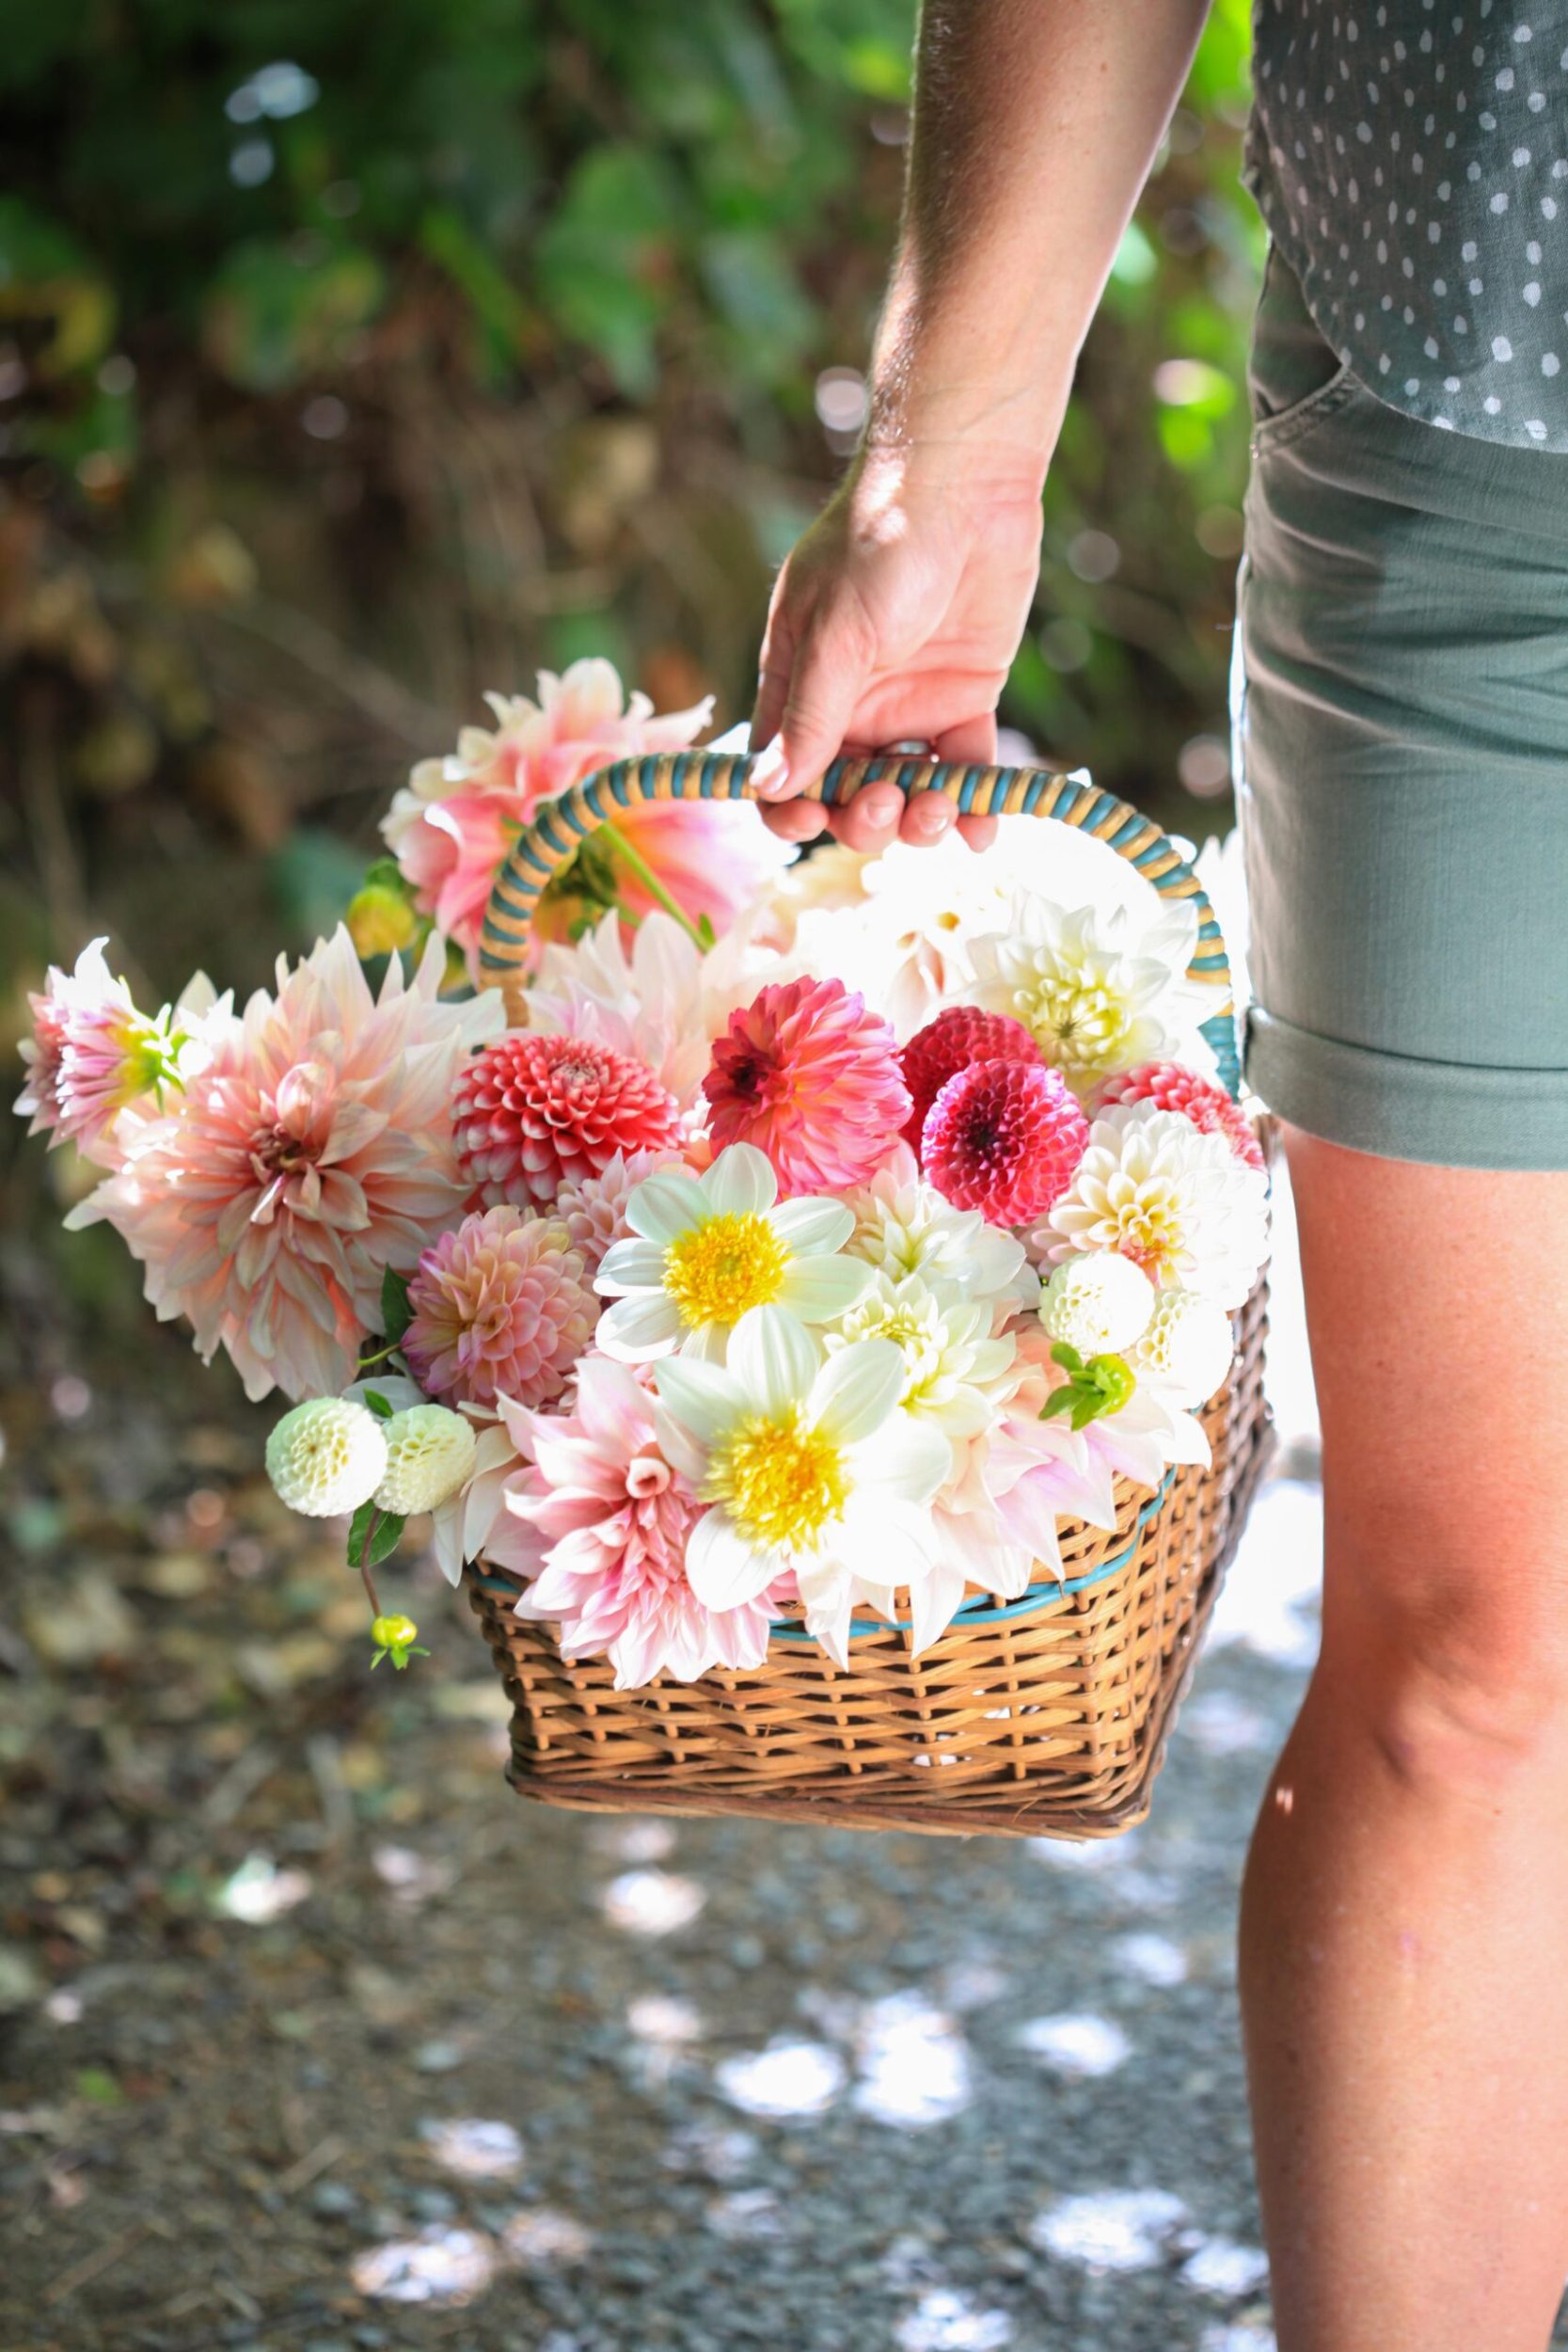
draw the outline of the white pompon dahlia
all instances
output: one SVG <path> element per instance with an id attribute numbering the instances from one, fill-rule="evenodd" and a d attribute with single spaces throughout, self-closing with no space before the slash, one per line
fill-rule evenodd
<path id="1" fill-rule="evenodd" d="M 283 1415 L 267 1437 L 264 1465 L 277 1493 L 289 1508 L 310 1518 L 331 1518 L 351 1515 L 374 1495 L 388 1469 L 388 1449 L 382 1422 L 364 1406 L 344 1398 L 325 1397 L 305 1401 Z"/>
<path id="2" fill-rule="evenodd" d="M 1142 1102 L 1113 1107 L 1097 1119 L 1077 1173 L 1037 1236 L 1056 1263 L 1094 1249 L 1117 1251 L 1141 1268 L 1157 1288 L 1196 1291 L 1232 1310 L 1244 1301 L 1269 1251 L 1267 1177 L 1235 1158 L 1224 1135 L 1200 1133 L 1185 1117 Z"/>
<path id="3" fill-rule="evenodd" d="M 628 1195 L 625 1215 L 637 1238 L 610 1246 L 594 1279 L 594 1290 L 614 1302 L 600 1318 L 595 1339 L 600 1352 L 624 1362 L 651 1361 L 676 1350 L 721 1358 L 727 1335 L 748 1311 L 766 1304 L 784 1308 L 802 1322 L 832 1322 L 859 1299 L 871 1279 L 867 1265 L 841 1253 L 853 1230 L 851 1212 L 835 1199 L 800 1198 L 779 1203 L 777 1176 L 763 1152 L 740 1143 L 722 1150 L 701 1177 L 674 1168 L 650 1177 Z"/>
<path id="4" fill-rule="evenodd" d="M 1212 1061 L 1196 1034 L 1206 1009 L 1186 972 L 1197 944 L 1198 917 L 1191 901 L 1180 900 L 1136 915 L 1124 905 L 1106 911 L 1092 905 L 1068 910 L 1034 894 L 1019 894 L 1006 927 L 972 942 L 974 1002 L 1019 1020 L 1036 1040 L 1043 1057 L 1081 1094 L 1088 1094 L 1105 1077 L 1181 1047 L 1183 1059 L 1196 1056 L 1205 1071 Z"/>
<path id="5" fill-rule="evenodd" d="M 1052 1274 L 1041 1295 L 1040 1319 L 1051 1339 L 1071 1345 L 1085 1357 L 1105 1352 L 1124 1353 L 1141 1338 L 1154 1310 L 1156 1294 L 1147 1275 L 1131 1260 L 1114 1251 L 1098 1250 L 1064 1260 Z"/>
<path id="6" fill-rule="evenodd" d="M 762 1306 L 745 1315 L 733 1331 L 724 1366 L 684 1356 L 658 1366 L 656 1423 L 663 1454 L 707 1506 L 687 1541 L 686 1569 L 692 1591 L 709 1610 L 738 1609 L 785 1576 L 794 1575 L 809 1629 L 840 1666 L 846 1668 L 853 1608 L 863 1598 L 889 1614 L 896 1587 L 916 1587 L 929 1568 L 933 1543 L 928 1504 L 950 1468 L 951 1449 L 940 1431 L 899 1411 L 906 1369 L 898 1349 L 883 1340 L 863 1340 L 827 1358 L 804 1325 L 779 1307 Z"/>
<path id="7" fill-rule="evenodd" d="M 1135 1376 L 1167 1384 L 1184 1407 L 1207 1404 L 1229 1375 L 1234 1355 L 1234 1337 L 1228 1313 L 1212 1299 L 1181 1289 L 1160 1292 L 1150 1322 L 1128 1359 Z"/>
<path id="8" fill-rule="evenodd" d="M 473 1423 L 464 1416 L 436 1404 L 421 1404 L 393 1414 L 382 1426 L 387 1451 L 387 1470 L 373 1498 L 379 1509 L 403 1515 L 434 1511 L 462 1486 L 473 1467 L 477 1440 Z"/>
<path id="9" fill-rule="evenodd" d="M 1019 1285 L 1020 1303 L 1032 1303 L 1037 1293 L 1022 1243 L 988 1223 L 980 1211 L 957 1209 L 921 1177 L 912 1151 L 901 1144 L 869 1184 L 846 1196 L 856 1221 L 849 1254 L 895 1279 L 919 1274 L 927 1284 L 964 1297 L 997 1299 Z"/>

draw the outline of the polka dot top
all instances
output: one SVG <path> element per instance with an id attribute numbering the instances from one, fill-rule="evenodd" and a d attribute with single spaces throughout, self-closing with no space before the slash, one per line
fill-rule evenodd
<path id="1" fill-rule="evenodd" d="M 1568 0 L 1256 0 L 1253 111 L 1243 174 L 1284 258 L 1299 278 L 1317 327 L 1359 380 L 1385 401 L 1437 426 L 1497 441 L 1568 450 Z"/>

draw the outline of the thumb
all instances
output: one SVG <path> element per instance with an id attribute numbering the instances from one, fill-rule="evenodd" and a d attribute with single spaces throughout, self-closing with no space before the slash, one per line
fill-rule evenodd
<path id="1" fill-rule="evenodd" d="M 839 752 L 848 734 L 873 667 L 866 632 L 841 602 L 815 616 L 800 642 L 778 724 L 774 796 L 800 793 L 814 784 Z"/>

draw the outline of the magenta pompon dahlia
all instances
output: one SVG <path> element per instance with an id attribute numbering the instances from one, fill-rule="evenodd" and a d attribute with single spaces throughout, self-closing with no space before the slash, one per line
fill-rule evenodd
<path id="1" fill-rule="evenodd" d="M 407 1290 L 412 1317 L 403 1338 L 403 1353 L 423 1391 L 445 1403 L 493 1406 L 500 1397 L 532 1408 L 559 1396 L 592 1338 L 599 1309 L 583 1263 L 562 1220 L 504 1205 L 470 1215 L 423 1253 Z"/>
<path id="2" fill-rule="evenodd" d="M 749 1006 L 732 1014 L 727 1028 L 716 1041 L 704 1091 L 710 1108 L 709 1130 L 716 1148 L 745 1142 L 762 1150 L 774 1168 L 783 1197 L 836 1192 L 868 1180 L 887 1158 L 910 1113 L 895 1032 L 838 980 L 801 978 L 765 987 Z"/>
<path id="3" fill-rule="evenodd" d="M 911 1099 L 911 1116 L 903 1131 L 904 1138 L 919 1156 L 926 1117 L 938 1093 L 949 1079 L 977 1061 L 1039 1063 L 1043 1059 L 1037 1044 L 1023 1025 L 1011 1017 L 967 1005 L 956 1005 L 946 1008 L 910 1040 L 901 1052 L 902 1074 Z"/>
<path id="4" fill-rule="evenodd" d="M 974 1064 L 948 1081 L 936 1097 L 923 1130 L 922 1155 L 927 1179 L 955 1206 L 980 1211 L 992 1225 L 1014 1226 L 1043 1216 L 1070 1184 L 1090 1136 L 1085 1114 L 1059 1073 L 1037 1064 L 1008 1061 Z"/>
<path id="5" fill-rule="evenodd" d="M 489 1205 L 553 1205 L 562 1187 L 599 1174 L 616 1154 L 676 1150 L 680 1139 L 678 1110 L 673 1099 L 644 1063 L 589 1038 L 543 1035 L 522 1029 L 500 1038 L 460 1072 L 453 1092 L 453 1116 L 460 1156 L 482 1200 Z"/>

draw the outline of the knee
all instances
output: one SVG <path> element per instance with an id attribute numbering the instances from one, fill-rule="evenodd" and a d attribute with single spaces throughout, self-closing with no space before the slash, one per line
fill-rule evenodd
<path id="1" fill-rule="evenodd" d="M 1559 1775 L 1568 1790 L 1568 1611 L 1545 1586 L 1512 1581 L 1507 1592 L 1479 1578 L 1456 1591 L 1452 1586 L 1381 1611 L 1374 1626 L 1363 1619 L 1358 1652 L 1348 1659 L 1325 1638 L 1323 1670 L 1356 1715 L 1382 1768 L 1416 1796 L 1497 1804 L 1544 1774 Z"/>

